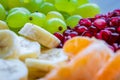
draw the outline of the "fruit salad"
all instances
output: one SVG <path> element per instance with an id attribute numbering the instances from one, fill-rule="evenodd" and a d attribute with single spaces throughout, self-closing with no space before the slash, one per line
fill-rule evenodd
<path id="1" fill-rule="evenodd" d="M 100 14 L 100 8 L 96 3 L 91 3 L 87 0 L 0 0 L 0 80 L 120 80 L 120 22 L 120 9 L 116 9 L 112 11 L 105 14 Z"/>

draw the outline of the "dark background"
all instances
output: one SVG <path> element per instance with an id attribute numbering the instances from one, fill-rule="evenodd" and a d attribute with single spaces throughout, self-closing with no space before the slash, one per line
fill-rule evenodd
<path id="1" fill-rule="evenodd" d="M 113 10 L 116 9 L 120 9 L 120 0 L 89 0 L 90 2 L 95 3 L 99 5 L 101 9 L 101 13 L 108 13 L 108 12 Z"/>

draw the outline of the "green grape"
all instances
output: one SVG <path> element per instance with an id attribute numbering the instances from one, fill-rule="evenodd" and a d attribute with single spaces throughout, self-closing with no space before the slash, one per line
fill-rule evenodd
<path id="1" fill-rule="evenodd" d="M 44 2 L 41 6 L 39 10 L 41 10 L 39 11 L 45 14 L 46 14 L 51 11 L 56 11 L 56 10 L 55 6 L 51 3 L 47 2 Z"/>
<path id="2" fill-rule="evenodd" d="M 74 16 L 70 16 L 66 21 L 68 27 L 69 26 L 73 28 L 74 27 L 78 24 L 79 21 L 82 17 L 79 15 L 72 15 Z"/>
<path id="3" fill-rule="evenodd" d="M 100 13 L 100 9 L 99 6 L 93 3 L 88 3 L 83 5 L 82 5 L 77 8 L 74 12 L 73 14 L 77 14 L 82 16 L 84 18 L 90 17 L 94 17 L 95 15 Z"/>
<path id="4" fill-rule="evenodd" d="M 78 2 L 77 4 L 78 0 L 55 0 L 55 8 L 56 6 L 57 10 L 67 12 L 68 12 L 70 15 L 72 11 L 73 12 L 77 6 Z"/>
<path id="5" fill-rule="evenodd" d="M 60 12 L 66 20 L 68 17 L 70 17 L 70 14 L 69 14 L 65 12 Z"/>
<path id="6" fill-rule="evenodd" d="M 8 9 L 8 0 L 0 0 L 0 2 L 4 7 L 7 11 Z"/>
<path id="7" fill-rule="evenodd" d="M 37 25 L 43 27 L 46 20 L 46 17 L 43 13 L 35 12 L 31 14 L 30 14 L 29 18 L 29 22 Z"/>
<path id="8" fill-rule="evenodd" d="M 44 1 L 49 2 L 53 4 L 55 3 L 55 0 L 46 0 Z"/>
<path id="9" fill-rule="evenodd" d="M 78 6 L 88 3 L 89 3 L 89 0 L 78 0 Z"/>
<path id="10" fill-rule="evenodd" d="M 24 7 L 31 11 L 32 12 L 38 11 L 40 7 L 44 2 L 44 0 L 29 0 L 28 2 L 24 3 Z"/>
<path id="11" fill-rule="evenodd" d="M 23 0 L 24 3 L 29 3 L 31 1 L 29 0 Z"/>
<path id="12" fill-rule="evenodd" d="M 9 10 L 10 9 L 16 7 L 18 7 L 23 6 L 23 2 L 20 0 L 7 0 Z"/>
<path id="13" fill-rule="evenodd" d="M 66 23 L 62 20 L 58 18 L 52 18 L 48 20 L 47 19 L 46 24 L 44 28 L 48 31 L 53 34 L 53 33 L 57 32 L 61 32 L 62 33 L 65 29 L 66 31 Z"/>
<path id="14" fill-rule="evenodd" d="M 0 6 L 0 20 L 5 20 L 6 16 L 6 11 L 2 5 L 1 3 Z"/>
<path id="15" fill-rule="evenodd" d="M 60 13 L 56 11 L 52 11 L 48 12 L 48 14 L 46 15 L 46 19 L 56 18 L 60 18 L 60 19 L 64 20 L 64 18 L 61 13 Z"/>
<path id="16" fill-rule="evenodd" d="M 24 24 L 28 22 L 28 17 L 29 15 L 24 12 L 19 10 L 19 11 L 12 12 L 12 13 L 8 15 L 6 21 L 10 29 L 11 29 L 16 32 L 20 30 L 24 25 Z"/>
<path id="17" fill-rule="evenodd" d="M 30 14 L 30 11 L 23 7 L 14 7 L 16 8 L 12 8 L 8 13 L 9 14 L 13 13 L 11 12 L 20 11 L 18 10 L 28 13 L 26 14 Z"/>

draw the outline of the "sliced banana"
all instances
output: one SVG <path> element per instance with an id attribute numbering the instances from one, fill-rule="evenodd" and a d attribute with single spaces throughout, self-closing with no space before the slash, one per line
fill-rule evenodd
<path id="1" fill-rule="evenodd" d="M 69 57 L 64 54 L 62 49 L 58 49 L 54 48 L 53 49 L 45 50 L 47 51 L 42 51 L 42 54 L 40 54 L 39 59 L 26 59 L 26 61 L 25 62 L 29 70 L 29 77 L 31 80 L 35 80 L 34 79 L 42 77 L 57 65 L 61 65 L 61 63 L 65 63 L 63 62 L 67 61 L 68 58 Z"/>
<path id="2" fill-rule="evenodd" d="M 58 46 L 58 45 L 60 42 L 60 40 L 50 33 L 42 28 L 38 26 L 34 25 L 30 23 L 26 23 L 24 27 L 19 31 L 19 34 L 24 36 L 30 39 L 37 41 L 44 46 L 49 48 L 53 48 L 57 46 Z"/>
<path id="3" fill-rule="evenodd" d="M 7 24 L 5 24 L 7 23 L 1 20 L 0 21 L 0 30 L 5 29 L 9 29 Z"/>
<path id="4" fill-rule="evenodd" d="M 19 37 L 18 40 L 19 38 L 19 46 L 20 44 L 19 51 L 19 56 L 20 60 L 25 61 L 26 58 L 38 58 L 40 54 L 41 49 L 40 51 L 41 47 L 40 44 L 37 42 L 29 40 L 23 37 Z"/>
<path id="5" fill-rule="evenodd" d="M 4 58 L 13 57 L 17 57 L 17 52 L 18 46 L 17 48 L 18 40 L 18 36 L 13 32 L 9 30 L 0 30 L 0 58 Z"/>
<path id="6" fill-rule="evenodd" d="M 17 59 L 5 60 L 0 59 L 0 80 L 28 80 L 27 77 L 28 73 L 27 66 L 26 68 L 25 64 L 18 60 Z"/>

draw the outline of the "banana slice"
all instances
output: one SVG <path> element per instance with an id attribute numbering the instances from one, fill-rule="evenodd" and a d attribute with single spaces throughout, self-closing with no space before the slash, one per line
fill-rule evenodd
<path id="1" fill-rule="evenodd" d="M 24 63 L 23 63 L 20 61 L 16 59 L 8 60 L 4 60 L 0 59 L 0 80 L 29 80 L 27 78 L 28 72 L 27 68 Z"/>
<path id="2" fill-rule="evenodd" d="M 54 48 L 53 49 L 45 50 L 47 51 L 42 51 L 42 54 L 40 54 L 39 59 L 26 59 L 26 61 L 25 62 L 28 68 L 29 72 L 29 78 L 32 80 L 36 80 L 34 79 L 38 78 L 42 77 L 55 67 L 57 65 L 61 65 L 61 63 L 65 63 L 63 62 L 67 61 L 68 58 L 69 57 L 64 54 L 62 49 L 58 49 Z"/>
<path id="3" fill-rule="evenodd" d="M 0 58 L 14 57 L 17 57 L 17 52 L 18 46 L 17 48 L 18 40 L 18 36 L 13 32 L 9 30 L 0 30 Z"/>
<path id="4" fill-rule="evenodd" d="M 5 24 L 7 23 L 1 20 L 0 21 L 0 30 L 5 29 L 9 29 L 7 24 Z"/>
<path id="5" fill-rule="evenodd" d="M 38 58 L 40 54 L 40 51 L 41 47 L 39 43 L 34 41 L 29 40 L 23 37 L 19 37 L 18 40 L 19 38 L 19 46 L 20 44 L 19 51 L 19 56 L 20 60 L 25 61 L 26 58 Z"/>
<path id="6" fill-rule="evenodd" d="M 50 33 L 42 28 L 38 26 L 34 25 L 30 23 L 26 23 L 24 27 L 19 31 L 19 34 L 24 36 L 30 39 L 37 41 L 44 46 L 49 48 L 53 48 L 57 46 L 58 46 L 58 45 L 60 42 L 60 40 Z"/>

